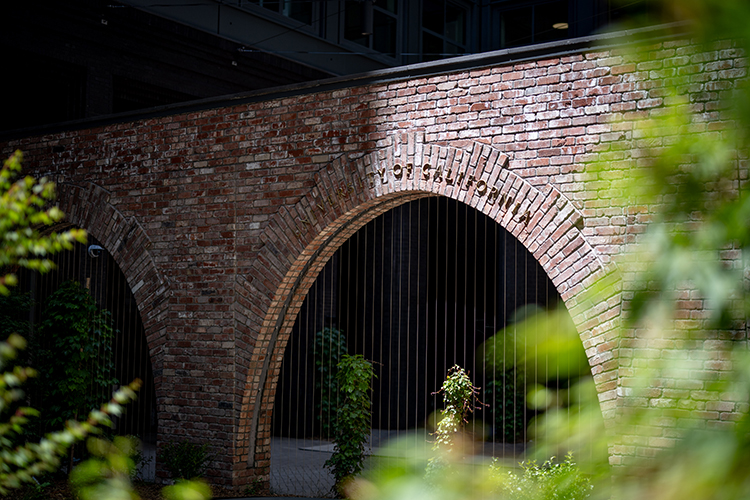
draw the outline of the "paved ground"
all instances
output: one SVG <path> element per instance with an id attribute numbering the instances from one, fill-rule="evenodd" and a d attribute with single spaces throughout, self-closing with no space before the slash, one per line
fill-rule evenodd
<path id="1" fill-rule="evenodd" d="M 333 476 L 323 464 L 331 457 L 334 447 L 331 441 L 274 437 L 271 443 L 271 491 L 277 495 L 317 497 L 332 497 L 332 488 L 335 482 Z M 384 444 L 393 433 L 386 431 L 373 430 L 365 453 L 371 454 L 373 450 Z"/>
<path id="2" fill-rule="evenodd" d="M 334 478 L 323 465 L 333 452 L 333 445 L 330 441 L 277 438 L 271 440 L 271 492 L 276 495 L 302 497 L 329 498 L 333 496 L 330 491 L 334 484 Z M 524 446 L 486 443 L 475 452 L 486 458 L 494 456 L 514 464 L 523 453 Z M 397 456 L 400 451 L 384 448 L 386 443 L 397 436 L 403 438 L 406 434 L 400 434 L 396 431 L 373 430 L 367 451 L 370 455 L 373 449 L 376 456 Z M 411 451 L 417 450 L 427 453 L 431 447 L 423 430 L 422 434 L 409 434 L 408 446 Z"/>
<path id="3" fill-rule="evenodd" d="M 301 440 L 290 438 L 272 438 L 271 449 L 271 491 L 276 495 L 316 497 L 332 497 L 331 490 L 334 484 L 334 478 L 323 465 L 332 455 L 333 445 L 328 441 Z"/>
<path id="4" fill-rule="evenodd" d="M 331 457 L 333 450 L 333 443 L 329 441 L 276 437 L 271 439 L 271 490 L 274 495 L 296 497 L 295 500 L 307 500 L 333 497 L 331 491 L 335 481 L 332 475 L 323 464 Z M 367 449 L 367 453 L 382 456 L 397 456 L 399 452 L 391 449 L 385 451 L 384 445 L 396 436 L 403 438 L 405 434 L 400 434 L 396 431 L 373 430 Z M 523 445 L 509 445 L 485 443 L 483 449 L 477 450 L 480 455 L 500 457 L 513 462 L 523 454 Z M 410 434 L 407 445 L 411 451 L 422 449 L 426 453 L 431 446 L 423 430 L 422 434 Z M 153 458 L 141 472 L 142 479 L 153 479 L 155 462 Z M 155 457 L 155 447 L 146 444 L 142 452 L 145 457 Z M 270 500 L 280 500 L 277 496 Z"/>

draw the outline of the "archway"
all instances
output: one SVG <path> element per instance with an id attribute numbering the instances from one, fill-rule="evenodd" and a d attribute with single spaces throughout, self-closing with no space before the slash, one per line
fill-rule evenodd
<path id="1" fill-rule="evenodd" d="M 296 206 L 282 212 L 270 222 L 262 238 L 265 244 L 247 280 L 238 284 L 268 298 L 257 306 L 266 313 L 256 321 L 259 326 L 254 350 L 249 362 L 238 436 L 240 457 L 248 463 L 250 474 L 267 480 L 272 412 L 279 370 L 287 340 L 307 292 L 330 257 L 347 239 L 368 222 L 395 207 L 416 199 L 438 195 L 469 205 L 492 219 L 523 245 L 544 270 L 565 304 L 584 344 L 591 365 L 605 417 L 613 412 L 616 395 L 611 383 L 616 377 L 616 355 L 611 345 L 599 350 L 619 313 L 619 292 L 611 286 L 606 300 L 594 304 L 582 294 L 604 271 L 604 264 L 582 234 L 583 220 L 579 210 L 552 185 L 533 186 L 508 168 L 508 158 L 489 146 L 476 144 L 469 150 L 424 143 L 420 133 L 394 134 L 381 149 L 350 161 L 341 157 L 317 174 L 315 186 Z"/>
<path id="2" fill-rule="evenodd" d="M 86 229 L 89 235 L 89 244 L 99 245 L 102 249 L 90 256 L 88 246 L 77 245 L 75 251 L 58 254 L 55 258 L 61 262 L 57 276 L 40 276 L 37 281 L 48 280 L 52 286 L 68 279 L 77 280 L 94 295 L 100 307 L 111 312 L 114 329 L 121 331 L 115 338 L 115 350 L 120 354 L 114 362 L 118 383 L 128 383 L 137 376 L 145 382 L 137 401 L 130 406 L 127 417 L 117 422 L 118 432 L 137 435 L 147 445 L 146 454 L 151 457 L 150 470 L 145 477 L 154 477 L 155 448 L 161 420 L 159 405 L 163 393 L 162 360 L 166 338 L 166 325 L 164 321 L 170 294 L 169 281 L 158 269 L 151 252 L 152 244 L 146 233 L 135 218 L 124 216 L 110 201 L 110 192 L 94 183 L 81 184 L 57 183 L 58 205 L 65 215 L 65 220 L 55 230 L 69 226 L 74 226 Z"/>
<path id="3" fill-rule="evenodd" d="M 139 438 L 141 455 L 146 459 L 138 473 L 140 479 L 155 480 L 155 460 L 158 429 L 155 378 L 144 327 L 134 296 L 121 270 L 113 258 L 97 239 L 90 235 L 86 244 L 76 243 L 72 249 L 49 256 L 56 268 L 45 274 L 25 269 L 18 271 L 19 283 L 14 293 L 20 293 L 26 310 L 21 313 L 29 323 L 30 355 L 34 363 L 40 363 L 41 378 L 48 383 L 33 387 L 29 396 L 34 407 L 41 409 L 43 417 L 34 423 L 34 430 L 42 434 L 57 430 L 54 419 L 69 418 L 66 404 L 72 397 L 83 404 L 86 411 L 95 409 L 110 399 L 114 388 L 138 379 L 142 382 L 137 398 L 128 404 L 123 414 L 113 419 L 112 432 L 118 435 L 129 435 Z M 61 390 L 52 391 L 50 381 L 55 381 L 65 372 L 56 361 L 61 355 L 54 347 L 65 349 L 71 343 L 80 343 L 87 377 L 72 378 Z M 57 317 L 70 318 L 66 325 Z M 70 362 L 67 357 L 61 360 L 65 364 Z M 73 322 L 77 326 L 68 329 Z"/>
<path id="4" fill-rule="evenodd" d="M 452 365 L 464 367 L 478 387 L 484 405 L 472 414 L 471 428 L 477 440 L 478 453 L 512 461 L 520 460 L 529 438 L 527 427 L 537 412 L 527 407 L 525 396 L 530 388 L 544 383 L 560 390 L 571 381 L 554 373 L 545 355 L 540 373 L 521 369 L 522 360 L 531 355 L 514 328 L 533 311 L 554 310 L 562 300 L 539 264 L 517 240 L 488 217 L 462 203 L 443 197 L 429 197 L 403 204 L 369 222 L 343 244 L 326 264 L 305 298 L 288 341 L 277 384 L 271 433 L 271 489 L 276 495 L 327 496 L 334 480 L 322 466 L 333 450 L 332 436 L 340 400 L 333 377 L 336 364 L 343 354 L 361 354 L 374 363 L 373 412 L 368 450 L 381 455 L 387 441 L 408 435 L 412 446 L 425 447 L 443 398 L 436 394 Z M 541 326 L 536 333 L 541 337 L 560 333 Z M 487 364 L 486 342 L 498 347 Z M 558 325 L 560 330 L 574 328 L 568 316 L 568 325 Z"/>
<path id="5" fill-rule="evenodd" d="M 156 369 L 161 369 L 161 347 L 165 342 L 166 325 L 162 322 L 167 309 L 170 294 L 168 278 L 159 271 L 151 251 L 152 243 L 146 233 L 135 218 L 123 215 L 110 201 L 110 192 L 92 182 L 84 186 L 60 182 L 57 186 L 59 207 L 66 216 L 65 223 L 77 226 L 87 230 L 90 235 L 97 239 L 112 257 L 123 274 L 133 294 L 145 328 L 150 352 Z"/>

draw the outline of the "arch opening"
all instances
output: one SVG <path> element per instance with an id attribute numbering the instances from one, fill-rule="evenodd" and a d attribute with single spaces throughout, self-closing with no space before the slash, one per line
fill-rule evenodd
<path id="1" fill-rule="evenodd" d="M 372 430 L 369 448 L 376 450 L 386 439 L 405 431 L 415 431 L 423 446 L 436 411 L 443 406 L 437 394 L 449 368 L 457 363 L 468 371 L 488 406 L 475 414 L 472 428 L 481 435 L 486 454 L 513 458 L 522 453 L 528 440 L 527 425 L 536 412 L 529 410 L 524 401 L 527 385 L 538 382 L 522 376 L 509 365 L 501 370 L 485 367 L 481 346 L 498 332 L 507 331 L 532 307 L 548 311 L 563 301 L 542 267 L 515 237 L 486 215 L 458 201 L 443 197 L 428 197 L 398 205 L 368 222 L 339 246 L 308 291 L 289 336 L 282 339 L 277 352 L 284 352 L 282 364 L 274 366 L 272 377 L 278 376 L 271 428 L 271 486 L 278 494 L 327 495 L 332 481 L 321 466 L 333 449 L 330 437 L 338 401 L 334 388 L 322 373 L 330 373 L 342 353 L 361 354 L 375 363 Z M 303 489 L 297 489 L 285 478 L 299 474 L 302 468 L 308 480 Z M 519 347 L 504 336 L 503 346 L 513 350 Z"/>
<path id="2" fill-rule="evenodd" d="M 90 235 L 86 244 L 76 243 L 72 250 L 59 253 L 50 257 L 57 268 L 45 274 L 27 270 L 20 270 L 17 291 L 28 296 L 29 311 L 23 313 L 28 320 L 29 326 L 28 333 L 32 338 L 31 346 L 44 350 L 49 349 L 53 342 L 45 325 L 51 318 L 48 308 L 55 307 L 54 302 L 65 308 L 65 302 L 88 296 L 93 300 L 95 312 L 91 315 L 89 331 L 96 352 L 88 358 L 87 370 L 91 378 L 86 389 L 86 401 L 96 406 L 108 400 L 116 387 L 140 378 L 142 385 L 136 400 L 128 404 L 123 415 L 114 419 L 113 432 L 118 435 L 132 435 L 139 439 L 146 466 L 139 471 L 139 478 L 146 480 L 155 480 L 155 461 L 158 426 L 155 382 L 151 356 L 144 326 L 134 295 L 119 265 L 100 241 Z M 59 295 L 67 286 L 69 290 L 80 290 L 72 300 L 72 294 Z M 44 395 L 32 393 L 32 405 L 38 407 L 40 402 L 33 402 Z M 53 429 L 40 429 L 41 434 Z M 32 362 L 35 354 L 31 352 Z"/>

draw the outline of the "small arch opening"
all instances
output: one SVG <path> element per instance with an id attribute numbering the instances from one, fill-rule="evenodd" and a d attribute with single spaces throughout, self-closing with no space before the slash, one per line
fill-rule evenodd
<path id="1" fill-rule="evenodd" d="M 137 378 L 143 381 L 136 400 L 128 404 L 123 415 L 114 419 L 113 434 L 136 436 L 140 441 L 145 466 L 139 471 L 140 479 L 154 480 L 157 431 L 156 394 L 152 364 L 144 327 L 138 306 L 125 276 L 115 260 L 98 240 L 89 235 L 87 244 L 75 244 L 74 249 L 50 256 L 56 267 L 53 271 L 43 274 L 23 269 L 18 272 L 19 283 L 14 292 L 14 297 L 22 297 L 23 308 L 17 311 L 16 318 L 25 322 L 29 326 L 21 333 L 30 339 L 28 353 L 31 364 L 44 373 L 39 379 L 62 376 L 51 371 L 69 361 L 61 358 L 60 363 L 48 363 L 60 354 L 54 350 L 67 330 L 65 309 L 87 310 L 75 317 L 87 323 L 77 330 L 85 330 L 88 337 L 81 349 L 90 349 L 81 368 L 87 375 L 78 385 L 84 385 L 81 398 L 87 411 L 110 399 L 113 392 L 118 386 L 128 384 Z M 56 411 L 76 411 L 66 407 L 61 393 L 47 391 L 38 384 L 29 391 L 32 406 L 41 410 L 44 415 L 29 427 L 40 435 L 55 430 L 54 423 L 44 412 L 52 414 Z M 79 420 L 86 415 L 76 415 Z"/>

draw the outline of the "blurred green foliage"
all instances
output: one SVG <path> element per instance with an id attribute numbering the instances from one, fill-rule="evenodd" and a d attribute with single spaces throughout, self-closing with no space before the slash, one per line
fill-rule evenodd
<path id="1" fill-rule="evenodd" d="M 35 483 L 34 477 L 56 470 L 70 446 L 111 423 L 110 415 L 120 415 L 123 405 L 134 398 L 139 381 L 117 391 L 112 399 L 97 410 L 86 412 L 88 418 L 81 422 L 70 420 L 58 431 L 49 433 L 37 441 L 25 441 L 23 435 L 31 417 L 38 415 L 38 411 L 23 405 L 25 397 L 23 386 L 31 378 L 37 375 L 36 370 L 16 364 L 16 357 L 26 348 L 26 341 L 21 336 L 6 330 L 20 328 L 23 332 L 29 328 L 14 317 L 5 317 L 2 323 L 7 337 L 0 345 L 0 494 L 5 494 L 11 489 L 19 488 L 23 484 Z M 16 179 L 21 170 L 21 152 L 15 152 L 4 164 L 0 174 L 0 268 L 6 269 L 0 279 L 0 294 L 7 296 L 17 281 L 15 274 L 6 270 L 19 267 L 45 272 L 53 269 L 53 263 L 47 258 L 50 254 L 72 248 L 75 241 L 85 242 L 86 234 L 84 230 L 69 230 L 62 233 L 42 234 L 44 227 L 62 221 L 63 215 L 59 209 L 49 206 L 55 195 L 54 184 L 43 179 L 38 182 L 30 177 Z M 27 299 L 20 297 L 21 304 L 25 304 Z M 11 304 L 17 299 L 10 298 Z"/>
<path id="2" fill-rule="evenodd" d="M 83 243 L 86 239 L 86 231 L 78 229 L 71 229 L 61 233 L 41 234 L 44 227 L 63 220 L 63 213 L 55 206 L 49 207 L 49 203 L 55 198 L 55 187 L 53 183 L 44 178 L 38 181 L 31 177 L 17 178 L 21 171 L 22 153 L 17 151 L 5 161 L 0 173 L 0 269 L 11 269 L 18 266 L 43 272 L 51 270 L 54 265 L 46 256 L 72 248 L 75 241 Z M 0 277 L 0 294 L 8 296 L 10 286 L 14 286 L 18 281 L 14 273 L 5 271 Z"/>
<path id="3" fill-rule="evenodd" d="M 116 436 L 113 441 L 99 438 L 88 438 L 87 445 L 91 458 L 75 467 L 71 476 L 71 484 L 81 500 L 138 500 L 138 496 L 132 488 L 131 482 L 135 472 L 136 464 L 133 458 L 138 454 L 138 440 L 130 436 Z M 161 492 L 167 500 L 209 500 L 212 496 L 210 488 L 204 481 L 180 479 L 175 485 L 164 487 Z"/>
<path id="4" fill-rule="evenodd" d="M 533 445 L 525 455 L 542 461 L 573 451 L 578 471 L 586 476 L 578 493 L 589 491 L 591 499 L 734 500 L 750 498 L 750 417 L 749 413 L 750 373 L 746 319 L 750 310 L 748 281 L 750 233 L 750 195 L 748 188 L 748 154 L 750 150 L 750 90 L 747 73 L 750 44 L 750 3 L 745 0 L 664 0 L 657 9 L 666 21 L 683 21 L 664 28 L 671 40 L 683 38 L 683 68 L 662 64 L 666 51 L 656 39 L 626 40 L 611 54 L 633 64 L 633 82 L 643 81 L 646 89 L 657 89 L 662 106 L 633 113 L 632 124 L 623 124 L 623 160 L 614 166 L 605 162 L 584 166 L 596 192 L 623 201 L 625 212 L 639 228 L 628 235 L 626 251 L 617 257 L 609 275 L 575 300 L 579 309 L 622 299 L 622 315 L 607 340 L 619 348 L 616 400 L 607 394 L 606 419 L 576 331 L 561 326 L 555 313 L 528 319 L 510 335 L 504 331 L 484 346 L 485 362 L 504 372 L 520 365 L 530 389 L 525 400 L 541 412 L 528 426 Z M 550 473 L 569 466 L 551 461 L 520 475 L 511 470 L 500 473 L 517 478 L 515 492 L 498 490 L 486 463 L 476 456 L 476 464 L 457 467 L 454 477 L 440 476 L 432 486 L 419 479 L 419 467 L 428 457 L 412 456 L 402 460 L 372 464 L 371 473 L 350 489 L 358 499 L 566 498 L 571 476 Z M 527 357 L 510 360 L 505 354 L 509 343 L 524 342 Z M 518 478 L 544 470 L 549 482 L 528 484 Z M 702 62 L 722 59 L 722 70 L 702 75 Z M 545 384 L 545 373 L 559 373 L 569 384 Z M 537 361 L 550 359 L 555 368 L 528 373 Z M 693 317 L 684 312 L 686 299 L 701 303 Z M 713 407 L 725 408 L 727 420 L 720 420 Z M 553 337 L 536 336 L 538 331 L 556 331 Z"/>
<path id="5" fill-rule="evenodd" d="M 211 490 L 208 484 L 199 480 L 193 480 L 191 481 L 179 481 L 175 484 L 162 489 L 162 494 L 166 500 L 209 500 L 212 496 Z"/>
<path id="6" fill-rule="evenodd" d="M 525 461 L 520 464 L 522 471 L 520 475 L 513 471 L 498 465 L 496 461 L 490 465 L 490 469 L 495 475 L 490 478 L 498 483 L 496 492 L 500 497 L 510 500 L 532 500 L 539 499 L 570 500 L 583 500 L 590 497 L 593 487 L 590 479 L 582 473 L 573 460 L 573 454 L 569 453 L 562 462 L 555 462 L 554 457 L 539 466 L 535 460 Z"/>
<path id="7" fill-rule="evenodd" d="M 137 445 L 130 437 L 116 436 L 113 441 L 97 438 L 88 438 L 87 445 L 91 458 L 80 464 L 74 469 L 70 477 L 70 481 L 81 500 L 98 500 L 104 498 L 130 500 L 134 500 L 138 498 L 130 487 L 130 481 L 135 468 L 135 464 L 131 457 L 136 453 Z"/>
<path id="8" fill-rule="evenodd" d="M 37 442 L 26 442 L 21 445 L 15 445 L 18 436 L 22 435 L 29 418 L 39 413 L 32 408 L 14 405 L 25 397 L 21 386 L 37 373 L 32 369 L 17 366 L 7 372 L 6 367 L 26 345 L 22 337 L 13 334 L 5 341 L 0 343 L 0 423 L 0 494 L 5 494 L 25 483 L 35 483 L 34 477 L 56 470 L 60 465 L 60 461 L 71 445 L 98 431 L 101 426 L 111 426 L 111 415 L 121 415 L 123 405 L 135 398 L 135 391 L 139 388 L 140 380 L 117 391 L 110 402 L 103 405 L 100 409 L 89 412 L 87 420 L 80 422 L 71 420 L 67 422 L 62 430 L 49 433 Z M 7 410 L 13 407 L 13 413 L 9 416 Z"/>

